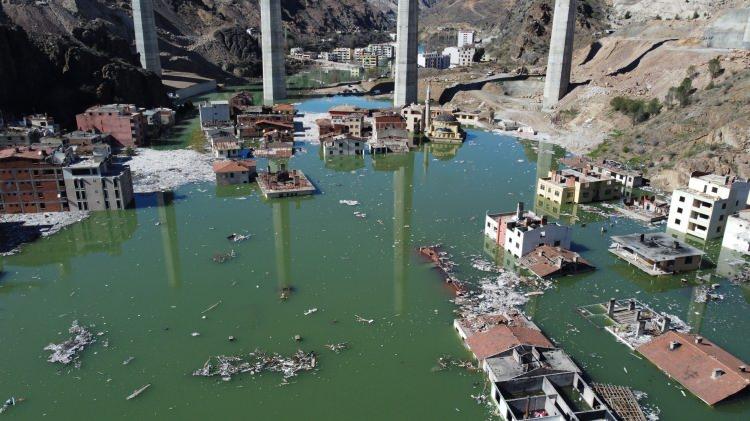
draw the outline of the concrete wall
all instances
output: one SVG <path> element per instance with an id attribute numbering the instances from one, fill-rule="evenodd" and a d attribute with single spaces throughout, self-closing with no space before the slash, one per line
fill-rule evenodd
<path id="1" fill-rule="evenodd" d="M 548 109 L 554 108 L 559 100 L 567 93 L 569 88 L 574 36 L 576 9 L 576 0 L 556 0 L 555 5 L 551 39 L 544 93 L 543 108 Z"/>
<path id="2" fill-rule="evenodd" d="M 731 215 L 728 219 L 722 244 L 722 247 L 741 252 L 745 254 L 750 253 L 750 221 L 737 215 Z"/>
<path id="3" fill-rule="evenodd" d="M 119 174 L 108 176 L 101 176 L 97 174 L 86 176 L 73 176 L 69 167 L 64 170 L 65 183 L 69 204 L 71 210 L 79 210 L 100 211 L 112 209 L 124 209 L 132 203 L 134 197 L 131 172 L 128 166 L 124 166 Z"/>
<path id="4" fill-rule="evenodd" d="M 523 231 L 516 229 L 508 231 L 505 241 L 505 250 L 515 256 L 520 258 L 531 252 L 540 245 L 559 246 L 566 249 L 570 249 L 571 237 L 571 232 L 569 227 L 555 224 L 550 224 L 539 228 Z"/>
<path id="5" fill-rule="evenodd" d="M 287 95 L 286 90 L 285 53 L 284 39 L 280 0 L 260 0 L 261 18 L 262 59 L 263 75 L 263 97 L 265 105 L 271 105 L 279 100 L 285 99 Z"/>
<path id="6" fill-rule="evenodd" d="M 395 74 L 394 107 L 400 107 L 417 102 L 418 70 L 417 60 L 418 52 L 418 0 L 399 0 L 397 12 L 397 36 L 396 57 L 394 69 Z"/>
<path id="7" fill-rule="evenodd" d="M 157 35 L 152 0 L 132 0 L 133 18 L 134 24 L 136 48 L 140 56 L 140 61 L 143 68 L 151 71 L 161 76 L 161 68 Z"/>

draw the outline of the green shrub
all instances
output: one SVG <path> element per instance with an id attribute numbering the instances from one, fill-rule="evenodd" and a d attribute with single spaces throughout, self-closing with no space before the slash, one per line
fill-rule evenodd
<path id="1" fill-rule="evenodd" d="M 662 106 L 658 100 L 654 98 L 648 102 L 638 99 L 634 99 L 618 96 L 613 98 L 610 102 L 611 107 L 615 110 L 630 117 L 634 125 L 647 120 L 651 117 L 660 113 Z"/>
<path id="2" fill-rule="evenodd" d="M 714 79 L 721 75 L 723 73 L 724 69 L 722 68 L 718 57 L 715 57 L 708 62 L 708 69 L 712 79 Z"/>
<path id="3" fill-rule="evenodd" d="M 681 107 L 687 106 L 690 102 L 690 97 L 693 93 L 692 80 L 687 77 L 683 79 L 680 85 L 673 87 L 669 88 L 666 99 L 666 102 L 671 106 L 678 105 Z"/>

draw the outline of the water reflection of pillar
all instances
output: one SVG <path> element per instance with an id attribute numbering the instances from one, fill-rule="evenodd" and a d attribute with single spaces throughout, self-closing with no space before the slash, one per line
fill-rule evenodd
<path id="1" fill-rule="evenodd" d="M 701 288 L 698 286 L 693 286 L 688 311 L 687 323 L 690 325 L 692 333 L 699 333 L 701 329 L 707 305 L 707 302 L 697 302 L 697 298 L 701 295 Z"/>
<path id="2" fill-rule="evenodd" d="M 539 142 L 538 146 L 537 161 L 537 179 L 548 176 L 549 172 L 552 168 L 552 163 L 554 151 L 552 144 L 547 142 Z"/>
<path id="3" fill-rule="evenodd" d="M 275 200 L 272 204 L 276 265 L 279 287 L 280 291 L 285 291 L 291 287 L 290 282 L 291 263 L 289 213 L 289 202 L 285 200 Z"/>
<path id="4" fill-rule="evenodd" d="M 407 271 L 410 250 L 411 228 L 411 219 L 413 200 L 413 187 L 414 157 L 413 153 L 409 153 L 404 165 L 397 169 L 394 174 L 394 217 L 393 221 L 394 241 L 394 309 L 396 314 L 401 314 L 404 309 L 404 305 Z"/>
<path id="5" fill-rule="evenodd" d="M 429 155 L 430 145 L 428 144 L 424 144 L 423 149 L 423 174 L 426 176 L 428 172 L 429 164 Z"/>
<path id="6" fill-rule="evenodd" d="M 179 244 L 177 235 L 178 231 L 175 206 L 173 204 L 174 196 L 174 192 L 157 192 L 156 197 L 158 208 L 158 216 L 160 224 L 160 228 L 166 272 L 169 285 L 173 287 L 179 287 L 181 280 L 179 250 Z"/>

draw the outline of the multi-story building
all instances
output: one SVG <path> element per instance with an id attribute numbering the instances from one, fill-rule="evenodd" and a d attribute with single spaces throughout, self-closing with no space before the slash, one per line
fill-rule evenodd
<path id="1" fill-rule="evenodd" d="M 73 160 L 73 154 L 70 148 L 62 146 L 57 148 L 22 147 L 0 149 L 0 213 L 15 213 L 59 212 L 69 210 L 63 173 L 63 167 Z"/>
<path id="2" fill-rule="evenodd" d="M 415 133 L 420 133 L 424 130 L 423 123 L 425 119 L 425 105 L 419 104 L 412 104 L 402 108 L 401 112 L 401 116 L 405 119 L 406 123 L 406 128 L 408 132 Z"/>
<path id="3" fill-rule="evenodd" d="M 475 42 L 474 37 L 475 33 L 472 31 L 458 31 L 457 40 L 457 47 L 472 46 Z"/>
<path id="4" fill-rule="evenodd" d="M 39 130 L 35 128 L 19 127 L 7 127 L 5 128 L 0 128 L 0 148 L 23 146 L 29 146 L 34 143 L 37 143 L 42 136 Z"/>
<path id="5" fill-rule="evenodd" d="M 549 223 L 546 218 L 538 216 L 532 211 L 524 211 L 524 204 L 519 201 L 516 212 L 486 214 L 484 234 L 514 256 L 520 258 L 531 252 L 539 246 L 544 245 L 569 249 L 571 241 L 571 228 L 555 223 Z"/>
<path id="6" fill-rule="evenodd" d="M 565 169 L 550 172 L 548 176 L 538 180 L 537 187 L 537 195 L 556 203 L 561 204 L 586 203 L 611 200 L 619 198 L 621 194 L 620 186 L 610 178 L 599 174 L 571 169 Z"/>
<path id="7" fill-rule="evenodd" d="M 368 51 L 378 57 L 383 57 L 391 59 L 395 56 L 395 46 L 390 43 L 384 43 L 380 44 L 370 44 L 368 47 Z"/>
<path id="8" fill-rule="evenodd" d="M 364 139 L 345 134 L 326 138 L 322 140 L 322 144 L 324 157 L 334 156 L 357 155 L 363 155 L 365 150 L 366 142 Z"/>
<path id="9" fill-rule="evenodd" d="M 24 117 L 27 126 L 41 131 L 45 135 L 55 135 L 59 134 L 59 125 L 54 122 L 54 118 L 45 114 L 35 114 Z"/>
<path id="10" fill-rule="evenodd" d="M 458 59 L 457 66 L 462 67 L 467 66 L 471 66 L 474 61 L 474 57 L 476 53 L 476 49 L 472 46 L 472 47 L 465 46 L 458 48 Z"/>
<path id="11" fill-rule="evenodd" d="M 667 228 L 679 232 L 691 235 L 704 240 L 721 237 L 724 233 L 728 217 L 746 207 L 750 190 L 750 185 L 747 181 L 728 176 L 723 176 L 699 172 L 695 172 L 691 176 L 688 187 L 673 191 Z"/>
<path id="12" fill-rule="evenodd" d="M 375 55 L 371 53 L 367 53 L 362 56 L 361 61 L 362 67 L 366 68 L 374 68 L 378 67 L 378 56 Z"/>
<path id="13" fill-rule="evenodd" d="M 418 66 L 425 68 L 446 69 L 450 66 L 450 55 L 442 54 L 438 52 L 427 52 L 418 54 Z"/>
<path id="14" fill-rule="evenodd" d="M 146 120 L 141 111 L 135 105 L 129 104 L 111 104 L 106 105 L 91 107 L 84 112 L 76 116 L 77 128 L 83 131 L 95 131 L 99 133 L 109 133 L 119 147 L 135 147 L 144 143 L 146 139 Z"/>
<path id="15" fill-rule="evenodd" d="M 648 180 L 644 178 L 644 175 L 642 171 L 628 169 L 622 164 L 618 162 L 609 160 L 594 161 L 589 165 L 592 171 L 612 178 L 617 182 L 629 188 L 635 188 L 643 186 L 647 184 Z"/>
<path id="16" fill-rule="evenodd" d="M 728 217 L 722 243 L 722 247 L 741 252 L 744 254 L 750 254 L 750 209 L 743 210 Z"/>
<path id="17" fill-rule="evenodd" d="M 334 130 L 340 129 L 342 133 L 346 133 L 355 137 L 363 137 L 364 117 L 360 114 L 353 114 L 351 115 L 340 115 L 332 116 L 331 120 Z"/>
<path id="18" fill-rule="evenodd" d="M 354 61 L 356 61 L 361 62 L 364 56 L 370 53 L 368 49 L 367 48 L 363 48 L 359 47 L 361 48 L 354 48 L 353 51 L 353 57 Z"/>
<path id="19" fill-rule="evenodd" d="M 336 58 L 336 61 L 343 62 L 348 62 L 352 61 L 354 50 L 350 48 L 339 47 L 341 48 L 335 48 L 332 52 L 332 56 Z"/>
<path id="20" fill-rule="evenodd" d="M 70 210 L 97 211 L 115 209 L 125 209 L 133 203 L 134 196 L 131 173 L 129 166 L 121 164 L 113 159 L 108 146 L 102 144 L 92 157 L 81 159 L 65 167 L 63 171 L 65 187 L 69 204 Z"/>
<path id="21" fill-rule="evenodd" d="M 219 101 L 210 101 L 204 102 L 199 105 L 199 109 L 200 123 L 202 127 L 206 127 L 219 125 L 223 125 L 231 123 L 231 114 L 229 101 L 225 100 Z"/>

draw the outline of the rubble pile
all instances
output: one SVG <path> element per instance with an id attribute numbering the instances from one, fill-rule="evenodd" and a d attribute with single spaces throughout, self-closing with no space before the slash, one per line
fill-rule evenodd
<path id="1" fill-rule="evenodd" d="M 480 315 L 511 313 L 516 312 L 528 301 L 528 297 L 518 291 L 521 280 L 519 276 L 509 271 L 501 270 L 499 274 L 495 277 L 487 277 L 480 280 L 477 289 L 458 297 L 454 300 L 455 304 L 459 307 L 458 312 L 461 318 L 468 319 L 475 318 Z"/>
<path id="2" fill-rule="evenodd" d="M 288 357 L 277 354 L 270 354 L 257 349 L 246 357 L 238 356 L 218 356 L 209 358 L 201 369 L 195 370 L 192 374 L 193 376 L 212 377 L 219 376 L 225 381 L 231 380 L 232 376 L 244 373 L 249 373 L 254 376 L 266 371 L 282 373 L 284 380 L 294 377 L 301 371 L 311 371 L 317 366 L 316 355 L 313 351 L 308 353 L 300 350 Z"/>
<path id="3" fill-rule="evenodd" d="M 139 148 L 136 155 L 127 162 L 131 169 L 133 176 L 133 187 L 135 193 L 145 193 L 172 190 L 185 184 L 214 181 L 215 177 L 212 166 L 212 157 L 208 154 L 200 153 L 191 149 L 169 150 L 157 150 L 146 148 Z"/>
<path id="4" fill-rule="evenodd" d="M 96 341 L 94 335 L 84 327 L 79 325 L 77 320 L 74 320 L 68 332 L 75 336 L 59 344 L 49 343 L 44 349 L 52 352 L 48 359 L 49 362 L 56 363 L 68 364 L 79 359 L 79 354 L 89 345 Z"/>
<path id="5" fill-rule="evenodd" d="M 216 263 L 224 263 L 235 258 L 236 254 L 234 250 L 229 251 L 231 252 L 223 253 L 217 253 L 212 257 L 212 261 Z"/>
<path id="6" fill-rule="evenodd" d="M 90 213 L 87 211 L 69 211 L 65 212 L 30 213 L 24 214 L 6 214 L 0 215 L 0 223 L 3 227 L 0 231 L 0 255 L 6 256 L 15 254 L 20 252 L 20 245 L 33 241 L 40 237 L 46 237 L 54 234 L 68 226 L 81 221 L 89 217 Z"/>

